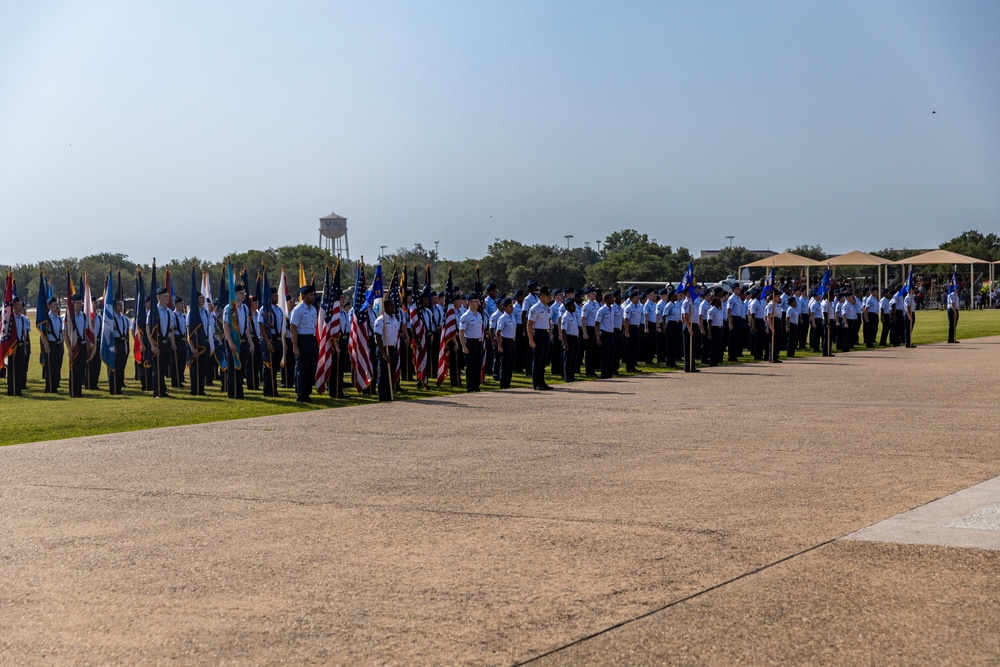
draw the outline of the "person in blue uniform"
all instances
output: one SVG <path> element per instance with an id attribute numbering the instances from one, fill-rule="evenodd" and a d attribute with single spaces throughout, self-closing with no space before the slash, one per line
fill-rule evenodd
<path id="1" fill-rule="evenodd" d="M 75 312 L 72 320 L 68 314 L 64 317 L 64 330 L 68 330 L 72 327 L 75 333 L 75 344 L 71 343 L 70 336 L 64 336 L 64 341 L 69 362 L 70 382 L 70 397 L 78 398 L 83 396 L 83 390 L 86 380 L 87 364 L 89 349 L 85 334 L 86 324 L 86 317 L 82 311 L 82 295 L 76 293 L 72 298 Z"/>
<path id="2" fill-rule="evenodd" d="M 26 387 L 27 370 L 30 356 L 30 340 L 31 326 L 30 321 L 24 314 L 24 306 L 19 297 L 14 297 L 12 303 L 13 325 L 12 330 L 16 343 L 15 349 L 8 359 L 7 368 L 7 392 L 9 396 L 23 396 L 23 392 Z"/>
<path id="3" fill-rule="evenodd" d="M 531 309 L 539 299 L 538 295 L 539 285 L 536 280 L 532 279 L 527 281 L 526 285 L 527 293 L 524 298 L 522 304 L 522 323 L 524 326 L 524 335 L 525 351 L 523 371 L 526 377 L 532 377 L 533 361 L 533 349 L 531 348 L 527 338 L 527 316 Z"/>
<path id="4" fill-rule="evenodd" d="M 959 318 L 959 307 L 958 290 L 948 292 L 946 299 L 946 304 L 948 320 L 948 343 L 958 343 L 957 336 L 957 325 Z"/>
<path id="5" fill-rule="evenodd" d="M 93 328 L 95 344 L 90 349 L 90 355 L 87 360 L 86 383 L 86 388 L 90 390 L 97 390 L 102 366 L 102 361 L 99 352 L 100 341 L 102 336 L 103 326 L 103 304 L 101 299 L 97 297 L 92 297 L 92 306 L 95 317 L 93 321 Z"/>
<path id="6" fill-rule="evenodd" d="M 625 351 L 625 343 L 623 330 L 624 324 L 624 317 L 622 303 L 621 291 L 616 289 L 611 292 L 612 300 L 611 306 L 613 321 L 613 336 L 615 348 L 612 361 L 613 375 L 620 375 L 620 367 Z M 659 356 L 659 347 L 656 352 Z M 662 362 L 662 357 L 657 358 Z"/>
<path id="7" fill-rule="evenodd" d="M 108 326 L 113 327 L 111 336 L 114 349 L 114 371 L 109 373 L 109 394 L 114 395 L 123 395 L 124 381 L 129 354 L 129 342 L 130 326 L 129 321 L 124 312 L 124 301 L 116 299 L 113 305 L 113 316 Z"/>
<path id="8" fill-rule="evenodd" d="M 545 371 L 547 364 L 550 343 L 549 332 L 550 313 L 548 304 L 550 295 L 549 286 L 543 286 L 537 291 L 536 301 L 532 306 L 525 319 L 526 333 L 531 351 L 532 367 L 532 382 L 534 390 L 548 390 L 552 388 L 545 382 Z"/>
<path id="9" fill-rule="evenodd" d="M 479 309 L 480 302 L 478 294 L 471 293 L 466 296 L 469 306 L 458 321 L 458 330 L 461 348 L 466 360 L 466 393 L 481 391 L 480 383 L 483 359 L 483 346 L 484 324 Z"/>
<path id="10" fill-rule="evenodd" d="M 623 309 L 625 351 L 624 356 L 626 368 L 626 372 L 633 373 L 637 372 L 638 349 L 640 336 L 640 330 L 643 320 L 643 313 L 642 308 L 639 304 L 639 296 L 637 291 L 630 291 L 628 295 L 628 300 Z"/>
<path id="11" fill-rule="evenodd" d="M 47 303 L 49 310 L 45 319 L 38 325 L 42 350 L 42 357 L 43 373 L 45 384 L 44 393 L 57 393 L 60 385 L 64 353 L 63 348 L 64 326 L 60 310 L 59 301 L 54 297 L 49 299 Z"/>
<path id="12" fill-rule="evenodd" d="M 597 372 L 599 368 L 599 362 L 596 331 L 595 326 L 597 312 L 601 306 L 597 299 L 597 290 L 596 286 L 589 286 L 586 292 L 586 299 L 580 310 L 582 322 L 582 332 L 583 340 L 581 345 L 582 349 L 583 362 L 586 377 L 597 377 Z"/>
<path id="13" fill-rule="evenodd" d="M 741 295 L 742 289 L 740 285 L 735 284 L 731 295 L 727 299 L 728 306 L 726 311 L 727 327 L 729 331 L 728 359 L 731 363 L 738 361 L 743 352 L 745 342 L 746 320 L 746 307 Z"/>
<path id="14" fill-rule="evenodd" d="M 395 316 L 395 304 L 390 300 L 386 299 L 383 303 L 383 312 L 376 318 L 373 327 L 378 353 L 377 393 L 379 402 L 387 402 L 393 400 L 394 370 L 398 363 L 398 345 L 400 322 Z"/>
<path id="15" fill-rule="evenodd" d="M 513 316 L 513 300 L 509 298 L 503 298 L 500 303 L 499 314 L 492 329 L 495 333 L 495 344 L 500 364 L 498 377 L 500 390 L 510 388 L 514 365 L 517 324 Z"/>
<path id="16" fill-rule="evenodd" d="M 187 334 L 187 345 L 190 362 L 188 368 L 191 395 L 205 395 L 205 385 L 210 369 L 208 361 L 211 353 L 208 327 L 212 321 L 205 305 L 205 299 L 201 292 L 196 292 L 196 302 L 192 304 L 185 316 L 185 330 Z M 192 328 L 192 318 L 194 313 L 198 314 L 201 323 L 196 328 Z"/>
<path id="17" fill-rule="evenodd" d="M 799 321 L 800 315 L 798 299 L 793 296 L 788 299 L 786 310 L 785 324 L 786 332 L 786 356 L 790 358 L 794 357 L 800 339 L 799 334 Z"/>
<path id="18" fill-rule="evenodd" d="M 725 321 L 725 314 L 723 304 L 720 296 L 712 295 L 709 306 L 706 312 L 706 330 L 709 343 L 709 367 L 717 367 L 722 360 L 723 341 L 723 325 Z"/>
<path id="19" fill-rule="evenodd" d="M 291 337 L 291 346 L 295 361 L 295 378 L 296 402 L 312 403 L 311 395 L 315 380 L 319 349 L 315 334 L 317 321 L 317 310 L 314 306 L 315 290 L 311 285 L 305 285 L 300 290 L 300 300 L 289 316 L 289 329 Z"/>
<path id="20" fill-rule="evenodd" d="M 223 310 L 223 319 L 224 337 L 229 353 L 229 363 L 226 374 L 226 384 L 227 394 L 230 398 L 239 399 L 244 398 L 244 377 L 250 373 L 251 359 L 254 349 L 254 345 L 249 331 L 251 322 L 251 315 L 248 306 L 244 303 L 245 295 L 244 285 L 235 285 L 239 346 L 232 340 L 230 325 L 231 306 L 227 305 Z M 239 358 L 241 368 L 237 370 L 234 358 Z M 312 330 L 315 339 L 315 315 Z"/>
<path id="21" fill-rule="evenodd" d="M 563 373 L 563 352 L 562 345 L 557 343 L 559 340 L 559 320 L 561 313 L 562 306 L 565 296 L 565 289 L 558 288 L 553 291 L 553 299 L 549 305 L 549 327 L 551 374 L 557 377 L 561 377 Z"/>
<path id="22" fill-rule="evenodd" d="M 597 335 L 596 342 L 600 357 L 600 378 L 607 379 L 613 377 L 614 343 L 614 321 L 611 307 L 613 303 L 613 294 L 604 295 L 604 305 L 599 308 L 595 316 L 595 328 Z"/>
<path id="23" fill-rule="evenodd" d="M 580 352 L 579 340 L 580 330 L 580 323 L 576 300 L 567 298 L 564 302 L 562 312 L 560 316 L 560 339 L 563 349 L 564 362 L 563 367 L 563 379 L 567 382 L 574 382 L 578 366 L 577 360 Z"/>

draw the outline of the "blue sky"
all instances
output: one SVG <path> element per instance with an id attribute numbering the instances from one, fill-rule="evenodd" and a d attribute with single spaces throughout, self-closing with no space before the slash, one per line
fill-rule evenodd
<path id="1" fill-rule="evenodd" d="M 699 250 L 734 242 L 755 248 L 820 243 L 827 251 L 934 246 L 964 230 L 1000 231 L 1000 2 L 701 2 L 609 3 L 563 2 L 344 3 L 330 2 L 0 2 L 0 265 L 113 250 L 143 261 L 196 256 L 218 259 L 231 250 L 316 242 L 318 218 L 333 211 L 348 218 L 352 255 L 376 256 L 379 247 L 439 242 L 444 257 L 481 256 L 495 237 L 547 243 L 594 241 L 619 228 L 634 227 L 663 243 Z"/>

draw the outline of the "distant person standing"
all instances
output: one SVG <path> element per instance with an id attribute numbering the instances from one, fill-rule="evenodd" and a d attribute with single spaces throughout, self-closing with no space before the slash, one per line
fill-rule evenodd
<path id="1" fill-rule="evenodd" d="M 535 390 L 548 390 L 552 388 L 545 382 L 545 371 L 549 355 L 550 344 L 549 333 L 550 314 L 548 305 L 550 293 L 548 286 L 543 285 L 537 292 L 536 300 L 529 310 L 525 320 L 526 334 L 531 352 L 530 358 L 532 365 L 532 385 Z"/>
<path id="2" fill-rule="evenodd" d="M 603 380 L 613 377 L 614 341 L 614 320 L 611 308 L 614 298 L 610 293 L 604 296 L 604 305 L 599 308 L 595 317 L 595 329 L 597 333 L 596 343 L 600 356 L 600 376 Z"/>
<path id="3" fill-rule="evenodd" d="M 468 393 L 481 391 L 480 386 L 483 358 L 483 338 L 484 330 L 483 319 L 478 311 L 480 303 L 478 294 L 471 293 L 467 297 L 469 306 L 459 319 L 458 330 L 462 350 L 466 360 L 466 389 Z"/>
<path id="4" fill-rule="evenodd" d="M 958 343 L 956 335 L 958 319 L 959 319 L 959 309 L 958 296 L 956 291 L 952 291 L 948 293 L 946 300 L 948 321 L 948 343 Z"/>

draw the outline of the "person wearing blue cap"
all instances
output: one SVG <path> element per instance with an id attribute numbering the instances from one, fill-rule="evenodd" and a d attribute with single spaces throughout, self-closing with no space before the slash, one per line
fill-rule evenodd
<path id="1" fill-rule="evenodd" d="M 612 361 L 613 375 L 620 375 L 620 368 L 624 353 L 625 344 L 623 331 L 624 323 L 624 316 L 621 303 L 622 299 L 620 290 L 616 289 L 611 292 L 612 300 L 611 307 L 613 322 L 613 336 L 615 348 Z"/>
<path id="2" fill-rule="evenodd" d="M 728 358 L 729 362 L 737 362 L 743 353 L 746 327 L 746 307 L 742 297 L 742 286 L 736 283 L 732 288 L 732 294 L 727 298 L 726 320 L 726 327 L 729 333 Z"/>
<path id="3" fill-rule="evenodd" d="M 614 344 L 613 327 L 614 322 L 611 307 L 614 297 L 609 293 L 604 296 L 604 305 L 599 308 L 595 317 L 595 329 L 597 333 L 596 345 L 600 355 L 600 378 L 605 379 L 613 377 Z"/>

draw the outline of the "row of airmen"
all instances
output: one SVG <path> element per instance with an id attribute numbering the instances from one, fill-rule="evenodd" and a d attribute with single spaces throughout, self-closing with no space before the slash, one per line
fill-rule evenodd
<path id="1" fill-rule="evenodd" d="M 439 343 L 449 300 L 456 306 L 458 337 L 449 347 L 451 384 L 461 387 L 464 368 L 467 391 L 478 391 L 481 378 L 489 374 L 504 389 L 516 371 L 531 377 L 535 390 L 548 390 L 547 372 L 571 382 L 582 372 L 588 377 L 613 377 L 624 363 L 626 372 L 638 372 L 637 363 L 675 367 L 681 362 L 687 372 L 698 372 L 697 364 L 718 366 L 726 350 L 730 361 L 737 361 L 747 348 L 757 360 L 780 361 L 781 350 L 789 356 L 806 347 L 826 355 L 848 350 L 863 341 L 866 347 L 910 345 L 915 316 L 914 303 L 906 290 L 836 290 L 829 298 L 788 283 L 763 299 L 763 288 L 703 289 L 694 295 L 669 288 L 602 292 L 596 286 L 550 290 L 533 279 L 509 298 L 499 294 L 495 284 L 488 285 L 485 294 L 434 294 L 421 305 L 428 352 L 426 377 L 437 377 Z M 116 300 L 112 322 L 116 365 L 107 372 L 110 393 L 122 394 L 130 342 L 137 341 L 135 379 L 155 396 L 167 396 L 166 379 L 175 388 L 184 388 L 187 373 L 192 395 L 203 395 L 217 380 L 230 398 L 242 398 L 245 387 L 276 397 L 279 388 L 295 388 L 297 400 L 310 401 L 318 349 L 315 339 L 315 292 L 308 286 L 302 289 L 297 306 L 283 314 L 275 287 L 264 307 L 237 285 L 239 348 L 229 341 L 229 304 L 221 308 L 197 295 L 201 326 L 192 331 L 192 312 L 179 296 L 173 300 L 164 288 L 155 296 L 159 328 L 141 330 L 124 313 L 124 303 Z M 67 325 L 83 332 L 85 317 L 78 306 L 75 324 L 66 322 L 54 297 L 39 328 L 45 392 L 59 390 L 64 356 L 70 359 L 70 396 L 82 396 L 83 388 L 97 390 L 102 365 L 96 345 L 80 335 L 74 347 L 65 333 Z M 409 352 L 410 320 L 389 307 L 374 320 L 370 351 L 380 362 L 379 395 L 385 401 L 394 394 L 388 387 L 389 351 L 398 358 L 408 380 L 414 375 L 414 358 Z M 8 393 L 22 396 L 30 352 L 30 323 L 19 300 L 15 325 L 20 344 L 10 365 Z M 346 345 L 332 341 L 335 369 L 328 389 L 332 397 L 342 397 L 352 365 Z M 958 315 L 957 297 L 948 296 L 949 342 L 954 342 Z M 341 309 L 341 332 L 348 329 L 350 310 Z M 103 321 L 97 317 L 95 339 L 100 340 Z M 95 312 L 102 313 L 100 300 L 95 299 Z M 147 322 L 153 307 L 147 299 Z"/>

